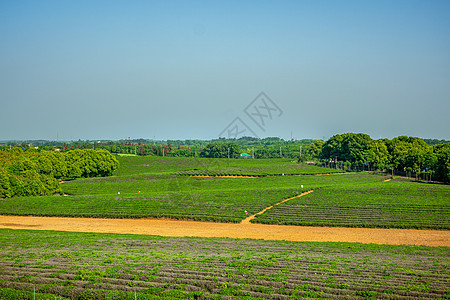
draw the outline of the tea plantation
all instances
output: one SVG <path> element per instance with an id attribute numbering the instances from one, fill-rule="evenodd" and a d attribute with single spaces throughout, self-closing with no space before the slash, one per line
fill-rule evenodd
<path id="1" fill-rule="evenodd" d="M 387 176 L 364 173 L 341 173 L 334 169 L 328 169 L 302 164 L 287 159 L 253 160 L 146 157 L 125 156 L 119 157 L 120 167 L 114 176 L 79 179 L 62 183 L 61 187 L 65 196 L 18 197 L 0 200 L 0 214 L 47 216 L 62 216 L 108 218 L 167 218 L 222 222 L 240 222 L 249 214 L 255 214 L 276 203 L 310 190 L 315 190 L 306 196 L 282 203 L 251 221 L 257 223 L 321 226 L 439 229 L 444 230 L 450 229 L 450 187 L 445 185 L 414 182 L 397 178 L 386 183 Z"/>

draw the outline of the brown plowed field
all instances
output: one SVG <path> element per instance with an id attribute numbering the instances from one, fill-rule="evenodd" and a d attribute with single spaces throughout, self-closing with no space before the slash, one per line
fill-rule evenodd
<path id="1" fill-rule="evenodd" d="M 410 245 L 445 246 L 450 247 L 450 231 L 424 230 L 382 229 L 354 228 L 288 226 L 255 224 L 208 223 L 204 222 L 151 219 L 104 219 L 16 216 L 0 216 L 0 228 L 71 231 L 82 232 L 96 232 L 130 234 L 139 234 L 167 236 L 223 237 L 274 240 L 336 242 L 353 242 L 397 245 L 401 244 Z"/>

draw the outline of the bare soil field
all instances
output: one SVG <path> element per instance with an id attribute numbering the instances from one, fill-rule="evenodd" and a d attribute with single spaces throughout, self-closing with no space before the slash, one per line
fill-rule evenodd
<path id="1" fill-rule="evenodd" d="M 49 217 L 17 216 L 2 216 L 0 218 L 0 228 L 47 230 L 82 232 L 95 232 L 129 234 L 138 234 L 181 237 L 187 236 L 192 237 L 221 237 L 246 239 L 282 240 L 293 241 L 348 242 L 401 245 L 450 246 L 450 231 L 428 230 L 396 229 L 350 228 L 328 227 L 312 227 L 256 224 L 246 223 L 242 224 L 226 223 L 217 223 L 155 219 L 106 219 L 84 218 Z"/>

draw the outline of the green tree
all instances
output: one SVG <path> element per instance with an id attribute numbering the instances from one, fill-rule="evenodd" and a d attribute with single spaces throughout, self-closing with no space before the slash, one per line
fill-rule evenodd
<path id="1" fill-rule="evenodd" d="M 322 153 L 321 157 L 325 159 L 336 159 L 339 161 L 344 161 L 357 162 L 366 161 L 366 154 L 369 149 L 369 145 L 372 140 L 369 135 L 360 133 L 346 133 L 344 134 L 339 134 L 335 135 L 325 142 L 322 148 Z"/>
<path id="2" fill-rule="evenodd" d="M 366 161 L 370 163 L 373 168 L 383 170 L 388 166 L 390 160 L 390 156 L 386 146 L 383 140 L 372 140 L 369 145 L 369 148 L 365 155 L 366 157 Z"/>
<path id="3" fill-rule="evenodd" d="M 332 159 L 336 158 L 339 160 L 345 160 L 342 144 L 343 142 L 344 136 L 340 134 L 338 134 L 333 136 L 325 142 L 322 148 L 321 154 L 321 158 L 326 159 Z"/>
<path id="4" fill-rule="evenodd" d="M 450 182 L 450 144 L 448 143 L 446 144 L 440 145 L 436 145 L 434 149 L 437 158 L 436 165 L 436 175 L 438 180 L 445 182 Z"/>
<path id="5" fill-rule="evenodd" d="M 406 170 L 409 168 L 413 171 L 418 172 L 423 169 L 423 166 L 426 160 L 427 153 L 433 152 L 431 146 L 427 145 L 422 139 L 415 137 L 400 136 L 393 139 L 389 142 L 387 144 L 388 151 L 392 158 L 391 162 L 394 168 L 398 170 Z"/>
<path id="6" fill-rule="evenodd" d="M 354 162 L 359 161 L 363 162 L 367 161 L 366 153 L 369 149 L 370 144 L 372 140 L 369 135 L 360 133 L 355 134 L 353 133 L 344 134 L 344 138 L 342 144 L 342 149 L 344 160 Z"/>
<path id="7" fill-rule="evenodd" d="M 306 153 L 313 158 L 320 158 L 322 153 L 322 148 L 325 143 L 325 142 L 321 140 L 317 140 L 312 144 L 310 146 Z"/>
<path id="8" fill-rule="evenodd" d="M 234 158 L 238 156 L 240 153 L 239 149 L 240 150 L 238 145 L 234 143 L 224 143 L 217 142 L 213 143 L 210 143 L 204 147 L 200 153 L 200 157 L 213 158 L 227 158 L 229 154 L 229 158 Z"/>
<path id="9" fill-rule="evenodd" d="M 7 172 L 3 167 L 0 167 L 0 198 L 6 198 L 11 197 L 13 196 L 13 192 L 9 178 L 10 176 Z"/>

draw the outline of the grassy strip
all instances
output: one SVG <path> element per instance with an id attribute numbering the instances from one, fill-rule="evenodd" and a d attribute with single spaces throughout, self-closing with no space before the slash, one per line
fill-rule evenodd
<path id="1" fill-rule="evenodd" d="M 277 298 L 282 299 L 325 298 L 330 299 L 346 297 L 355 299 L 408 297 L 413 298 L 444 298 L 450 295 L 448 284 L 450 278 L 449 265 L 450 249 L 445 247 L 399 246 L 343 243 L 286 242 L 278 241 L 221 239 L 215 238 L 176 238 L 152 236 L 1 229 L 0 234 L 0 288 L 31 292 L 33 285 L 37 292 L 72 299 L 133 299 L 136 292 L 136 299 L 180 298 L 189 299 L 201 298 L 214 300 L 227 295 L 237 299 Z"/>

